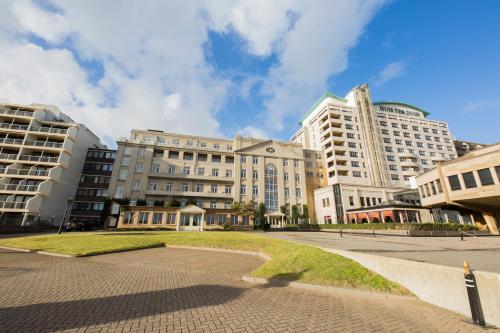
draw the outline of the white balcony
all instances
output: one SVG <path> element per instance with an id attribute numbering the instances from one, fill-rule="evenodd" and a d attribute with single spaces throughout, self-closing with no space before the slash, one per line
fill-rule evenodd
<path id="1" fill-rule="evenodd" d="M 0 139 L 0 144 L 9 145 L 22 145 L 23 141 L 23 139 L 4 138 L 3 138 Z"/>
<path id="2" fill-rule="evenodd" d="M 12 154 L 0 153 L 0 160 L 17 160 L 18 154 Z"/>
<path id="3" fill-rule="evenodd" d="M 12 184 L 0 184 L 0 192 L 37 192 L 39 187 L 39 185 L 32 185 Z"/>
<path id="4" fill-rule="evenodd" d="M 0 129 L 5 129 L 14 130 L 25 131 L 28 129 L 28 125 L 17 124 L 1 123 L 0 124 Z"/>
<path id="5" fill-rule="evenodd" d="M 16 169 L 6 168 L 2 170 L 0 170 L 0 174 L 4 174 L 12 176 L 28 176 L 43 177 L 47 177 L 49 174 L 50 169 L 44 170 L 35 170 L 26 168 Z"/>
<path id="6" fill-rule="evenodd" d="M 0 201 L 0 209 L 7 211 L 12 210 L 22 210 L 26 209 L 27 206 L 27 202 L 20 202 L 4 201 Z"/>
<path id="7" fill-rule="evenodd" d="M 20 155 L 19 158 L 20 161 L 39 162 L 56 163 L 58 163 L 59 157 L 40 156 L 32 155 Z"/>
<path id="8" fill-rule="evenodd" d="M 38 132 L 56 134 L 60 134 L 64 135 L 67 134 L 67 129 L 54 128 L 45 126 L 38 127 L 36 126 L 32 126 L 29 130 L 33 132 Z"/>
<path id="9" fill-rule="evenodd" d="M 26 140 L 23 145 L 37 147 L 50 148 L 54 148 L 59 149 L 63 147 L 63 143 L 61 142 L 39 141 L 41 140 Z"/>
<path id="10" fill-rule="evenodd" d="M 29 111 L 15 110 L 3 108 L 0 108 L 0 114 L 5 115 L 19 116 L 26 117 L 33 117 L 34 113 L 34 112 Z"/>

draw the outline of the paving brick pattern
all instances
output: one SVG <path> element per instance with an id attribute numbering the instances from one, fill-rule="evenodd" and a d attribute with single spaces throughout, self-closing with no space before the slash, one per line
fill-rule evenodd
<path id="1" fill-rule="evenodd" d="M 0 332 L 239 332 L 468 332 L 481 332 L 478 328 L 465 322 L 462 317 L 416 300 L 388 298 L 300 290 L 286 286 L 260 286 L 241 281 L 241 276 L 262 264 L 261 258 L 236 254 L 178 249 L 158 248 L 85 258 L 71 259 L 0 250 Z"/>

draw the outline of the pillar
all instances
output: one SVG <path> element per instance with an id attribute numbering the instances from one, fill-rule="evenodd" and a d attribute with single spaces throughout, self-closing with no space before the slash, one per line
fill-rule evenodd
<path id="1" fill-rule="evenodd" d="M 176 231 L 179 231 L 180 229 L 180 213 L 178 210 L 176 213 Z"/>
<path id="2" fill-rule="evenodd" d="M 497 222 L 495 217 L 495 213 L 491 211 L 487 211 L 489 212 L 483 212 L 483 217 L 486 223 L 491 234 L 498 235 L 500 235 L 500 233 Z"/>
<path id="3" fill-rule="evenodd" d="M 205 217 L 205 213 L 202 213 L 201 216 L 200 227 L 201 225 L 201 231 L 205 230 L 204 229 Z M 215 221 L 214 222 L 215 224 Z"/>

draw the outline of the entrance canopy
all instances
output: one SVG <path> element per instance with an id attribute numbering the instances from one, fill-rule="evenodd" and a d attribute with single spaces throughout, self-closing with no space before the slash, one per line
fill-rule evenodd
<path id="1" fill-rule="evenodd" d="M 206 211 L 206 210 L 197 206 L 193 205 L 189 205 L 185 207 L 178 210 L 179 213 L 205 213 Z"/>

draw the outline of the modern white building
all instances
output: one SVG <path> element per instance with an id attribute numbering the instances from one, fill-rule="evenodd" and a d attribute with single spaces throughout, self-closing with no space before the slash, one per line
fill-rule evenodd
<path id="1" fill-rule="evenodd" d="M 318 213 L 318 222 L 331 221 L 335 223 L 347 221 L 346 209 L 365 207 L 393 199 L 395 194 L 411 187 L 415 176 L 429 170 L 439 162 L 455 158 L 456 152 L 448 126 L 445 122 L 427 119 L 429 113 L 415 106 L 399 102 L 373 102 L 368 85 L 364 84 L 354 88 L 343 98 L 327 92 L 309 109 L 299 122 L 301 127 L 290 140 L 301 145 L 305 148 L 323 151 L 324 156 L 328 189 L 317 189 L 316 209 L 323 212 Z M 324 207 L 321 203 L 328 198 L 331 203 L 330 208 Z M 352 195 L 342 195 L 343 191 Z"/>
<path id="2" fill-rule="evenodd" d="M 68 198 L 75 196 L 82 169 L 88 148 L 104 148 L 97 137 L 83 125 L 76 123 L 54 106 L 34 104 L 28 105 L 0 104 L 0 224 L 23 225 L 30 225 L 38 223 L 53 224 L 60 223 L 66 207 Z"/>

